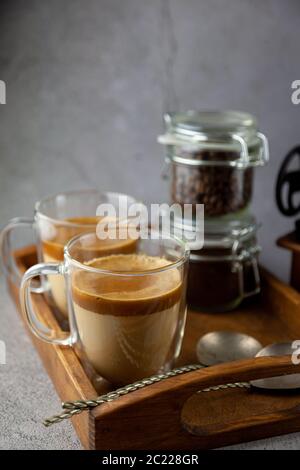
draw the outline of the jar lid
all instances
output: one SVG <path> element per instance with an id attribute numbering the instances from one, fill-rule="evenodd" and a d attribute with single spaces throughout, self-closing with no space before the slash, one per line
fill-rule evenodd
<path id="1" fill-rule="evenodd" d="M 237 220 L 231 221 L 224 225 L 215 223 L 209 223 L 205 224 L 204 245 L 208 247 L 211 246 L 227 247 L 230 246 L 237 241 L 239 242 L 244 242 L 255 237 L 257 231 L 260 226 L 255 220 L 254 216 L 250 216 L 241 220 Z"/>
<path id="2" fill-rule="evenodd" d="M 258 132 L 258 126 L 256 118 L 248 113 L 237 111 L 191 111 L 193 110 L 182 113 L 168 113 L 164 115 L 164 121 L 166 130 L 166 134 L 158 137 L 158 142 L 171 147 L 172 160 L 186 164 L 197 165 L 201 164 L 206 165 L 226 165 L 243 167 L 251 165 L 262 165 L 266 163 L 269 155 L 268 148 L 268 142 L 266 138 L 262 133 Z M 205 155 L 196 153 L 205 150 L 220 152 L 216 160 L 216 154 L 212 152 Z M 222 156 L 221 152 L 227 152 L 226 156 Z"/>
<path id="3" fill-rule="evenodd" d="M 176 236 L 181 237 L 186 241 L 191 250 L 200 250 L 203 248 L 218 248 L 222 249 L 231 248 L 255 237 L 256 233 L 260 226 L 256 221 L 254 216 L 249 215 L 241 220 L 235 220 L 225 223 L 227 224 L 216 222 L 205 222 L 203 226 L 195 226 L 193 220 L 180 219 L 175 217 L 173 221 L 173 229 Z"/>

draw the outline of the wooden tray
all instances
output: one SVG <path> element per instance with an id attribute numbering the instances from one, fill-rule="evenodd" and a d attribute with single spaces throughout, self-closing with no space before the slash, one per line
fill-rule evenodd
<path id="1" fill-rule="evenodd" d="M 207 387 L 300 371 L 300 367 L 292 364 L 289 357 L 279 357 L 244 360 L 202 369 L 167 379 L 123 396 L 113 402 L 107 403 L 72 418 L 73 424 L 83 446 L 88 449 L 205 449 L 292 432 L 300 430 L 300 392 L 276 392 L 242 388 L 229 389 L 196 394 L 197 391 Z M 183 349 L 178 365 L 197 363 L 195 352 L 196 340 L 202 335 L 213 330 L 233 330 L 253 335 L 264 345 L 274 342 L 300 339 L 300 295 L 262 269 L 262 294 L 233 312 L 221 314 L 207 314 L 189 311 Z M 92 398 L 109 390 L 108 382 L 100 384 L 100 391 L 95 389 L 73 350 L 44 343 L 31 335 L 32 340 L 62 401 Z M 42 321 L 57 331 L 61 329 L 52 311 L 42 295 L 33 295 L 33 301 Z M 16 262 L 23 271 L 36 261 L 34 248 L 28 247 L 15 253 Z M 9 289 L 13 299 L 19 309 L 18 288 L 9 282 Z M 44 432 L 55 432 L 56 425 Z"/>

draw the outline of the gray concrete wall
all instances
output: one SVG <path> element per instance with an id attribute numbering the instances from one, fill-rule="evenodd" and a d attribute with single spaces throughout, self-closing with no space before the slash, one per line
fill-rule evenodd
<path id="1" fill-rule="evenodd" d="M 164 110 L 195 108 L 230 108 L 250 111 L 258 117 L 263 131 L 270 137 L 271 161 L 268 167 L 257 171 L 253 211 L 263 224 L 260 237 L 263 248 L 262 261 L 283 278 L 287 278 L 289 255 L 274 247 L 275 238 L 290 229 L 292 222 L 279 215 L 274 203 L 274 182 L 281 160 L 286 152 L 299 141 L 299 122 L 300 108 L 290 102 L 290 83 L 299 77 L 299 45 L 300 5 L 297 0 L 151 0 L 53 0 L 1 1 L 0 12 L 0 78 L 7 83 L 7 105 L 0 105 L 0 208 L 1 224 L 14 215 L 30 214 L 34 201 L 46 194 L 65 189 L 94 186 L 104 189 L 127 191 L 145 200 L 159 201 L 165 197 L 166 191 L 159 177 L 163 159 L 162 150 L 156 143 L 156 136 L 161 130 L 161 116 Z"/>

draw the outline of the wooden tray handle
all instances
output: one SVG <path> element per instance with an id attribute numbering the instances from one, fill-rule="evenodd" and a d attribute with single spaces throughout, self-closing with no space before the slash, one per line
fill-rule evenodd
<path id="1" fill-rule="evenodd" d="M 285 401 L 280 394 L 286 394 L 292 390 L 277 391 L 271 390 L 266 391 L 273 403 L 277 405 L 279 409 L 270 410 L 266 406 L 263 412 L 257 401 L 253 403 L 252 397 L 244 394 L 250 392 L 245 386 L 243 394 L 237 386 L 235 389 L 228 387 L 226 394 L 221 388 L 217 391 L 223 396 L 202 394 L 193 394 L 183 404 L 181 412 L 181 423 L 185 431 L 197 436 L 206 437 L 210 435 L 229 433 L 237 433 L 255 427 L 261 429 L 265 426 L 271 426 L 279 421 L 292 422 L 295 418 L 295 414 L 300 416 L 300 389 L 299 393 L 299 404 L 290 409 L 286 407 Z M 257 358 L 253 360 L 241 361 L 237 365 L 234 377 L 234 382 L 245 382 L 259 378 L 264 378 L 300 372 L 300 366 L 292 363 L 290 355 L 279 357 Z M 219 366 L 205 370 L 211 374 L 211 385 L 205 388 L 217 386 L 216 382 Z M 210 420 L 204 424 L 202 418 L 201 405 L 211 408 Z M 241 409 L 237 400 L 243 400 L 247 399 L 248 405 Z M 229 380 L 231 376 L 231 371 L 223 370 L 222 375 Z M 263 391 L 252 388 L 251 395 L 265 393 Z M 232 367 L 235 363 L 225 365 Z M 277 402 L 274 401 L 277 393 Z M 257 359 L 264 359 L 263 362 Z M 236 415 L 233 410 L 237 411 Z"/>
<path id="2" fill-rule="evenodd" d="M 202 389 L 223 384 L 239 382 L 246 382 L 257 379 L 266 378 L 289 374 L 300 373 L 300 364 L 293 364 L 290 354 L 289 356 L 265 357 L 254 358 L 236 361 L 204 368 L 176 377 L 169 379 L 163 383 L 151 386 L 152 390 L 155 394 L 164 393 L 175 395 L 176 394 L 184 396 L 190 395 Z M 154 387 L 158 388 L 154 392 Z"/>
<path id="3" fill-rule="evenodd" d="M 242 382 L 247 382 L 251 380 L 273 377 L 287 374 L 300 373 L 300 364 L 293 364 L 291 360 L 291 355 L 286 356 L 268 357 L 261 357 L 242 360 L 232 362 L 203 368 L 170 378 L 125 395 L 119 398 L 113 403 L 106 403 L 95 409 L 94 413 L 103 417 L 108 413 L 120 411 L 118 407 L 124 411 L 128 408 L 132 411 L 131 406 L 137 407 L 146 405 L 151 407 L 152 403 L 156 410 L 161 408 L 163 404 L 168 406 L 168 403 L 175 402 L 182 407 L 186 400 L 192 395 L 200 390 L 210 387 L 229 383 Z"/>
<path id="4" fill-rule="evenodd" d="M 180 387 L 185 380 L 183 379 L 188 379 L 188 383 L 187 386 L 199 390 L 199 387 L 204 388 L 231 382 L 245 382 L 257 379 L 273 377 L 281 375 L 287 375 L 296 373 L 300 373 L 300 359 L 298 364 L 292 362 L 292 359 L 290 355 L 284 356 L 276 356 L 252 358 L 251 359 L 241 360 L 200 369 L 199 371 L 192 372 L 187 376 L 180 376 L 180 386 L 178 382 L 178 387 Z"/>
<path id="5" fill-rule="evenodd" d="M 298 404 L 293 406 L 287 406 L 285 402 L 285 396 L 281 396 L 273 394 L 268 394 L 268 403 L 259 399 L 254 402 L 252 393 L 248 390 L 242 394 L 241 390 L 231 389 L 225 395 L 223 391 L 216 392 L 224 395 L 213 396 L 209 393 L 204 396 L 194 395 L 188 399 L 185 403 L 181 413 L 181 422 L 183 429 L 192 435 L 206 438 L 209 436 L 243 433 L 244 432 L 248 433 L 256 429 L 271 429 L 279 425 L 279 429 L 284 430 L 282 422 L 285 423 L 286 432 L 292 432 L 294 422 L 296 422 L 299 429 L 300 407 L 300 395 Z M 206 411 L 203 420 L 203 412 L 204 406 Z M 260 436 L 254 433 L 254 438 Z M 273 407 L 272 411 L 269 407 Z"/>

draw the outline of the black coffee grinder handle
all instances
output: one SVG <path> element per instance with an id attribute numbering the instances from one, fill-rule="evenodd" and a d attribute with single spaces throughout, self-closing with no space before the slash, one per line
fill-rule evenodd
<path id="1" fill-rule="evenodd" d="M 280 168 L 276 184 L 276 199 L 277 205 L 281 213 L 286 216 L 294 216 L 300 213 L 300 146 L 296 146 L 290 151 L 285 158 Z M 300 218 L 295 222 L 296 238 L 300 243 Z M 295 202 L 295 196 L 298 192 L 298 203 Z"/>

